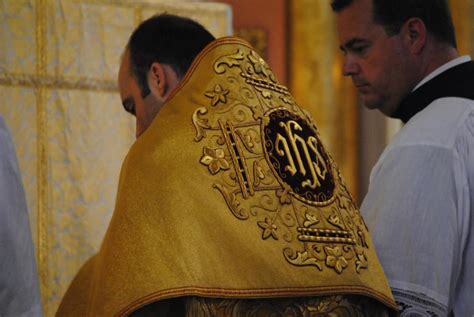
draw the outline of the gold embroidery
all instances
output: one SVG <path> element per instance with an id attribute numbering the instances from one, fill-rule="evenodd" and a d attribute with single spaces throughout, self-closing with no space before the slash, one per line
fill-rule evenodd
<path id="1" fill-rule="evenodd" d="M 265 175 L 263 174 L 263 170 L 261 166 L 260 167 L 257 161 L 254 161 L 253 172 L 254 170 L 254 186 L 258 186 L 260 185 L 260 181 L 265 178 Z"/>
<path id="2" fill-rule="evenodd" d="M 359 274 L 361 268 L 366 268 L 368 267 L 367 258 L 364 251 L 359 249 L 356 249 L 357 255 L 356 266 L 356 270 Z"/>
<path id="3" fill-rule="evenodd" d="M 318 229 L 306 228 L 297 228 L 298 232 L 299 232 L 298 239 L 303 242 L 312 241 L 316 242 L 337 243 L 354 244 L 356 243 L 352 236 L 350 232 L 343 230 Z"/>
<path id="4" fill-rule="evenodd" d="M 267 64 L 252 50 L 239 48 L 236 52 L 219 57 L 214 64 L 214 70 L 218 75 L 201 94 L 210 99 L 209 106 L 196 108 L 192 120 L 196 131 L 195 142 L 203 142 L 203 155 L 200 160 L 215 178 L 214 187 L 221 193 L 233 215 L 240 220 L 256 219 L 254 223 L 261 231 L 262 240 L 274 240 L 282 243 L 283 255 L 289 264 L 297 266 L 312 266 L 322 271 L 327 268 L 341 275 L 352 264 L 353 271 L 359 273 L 369 265 L 363 249 L 368 247 L 365 241 L 363 222 L 335 164 L 322 145 L 316 128 L 311 122 L 308 115 L 296 105 L 284 86 L 279 85 Z"/>
<path id="5" fill-rule="evenodd" d="M 343 269 L 345 269 L 348 265 L 348 264 L 347 260 L 343 257 L 342 252 L 340 248 L 336 246 L 336 247 L 332 248 L 328 247 L 324 247 L 324 249 L 327 255 L 326 261 L 326 265 L 333 268 L 337 273 L 341 273 Z"/>
<path id="6" fill-rule="evenodd" d="M 207 147 L 204 147 L 203 152 L 203 156 L 201 159 L 201 163 L 207 166 L 208 166 L 209 170 L 213 175 L 217 173 L 222 169 L 222 170 L 226 170 L 230 168 L 229 162 L 225 159 L 225 155 L 223 150 L 218 148 L 219 149 L 211 149 Z"/>
<path id="7" fill-rule="evenodd" d="M 324 179 L 328 171 L 327 167 L 322 157 L 317 148 L 317 140 L 312 136 L 305 140 L 295 132 L 302 131 L 301 125 L 294 121 L 289 121 L 286 123 L 280 121 L 280 126 L 285 128 L 286 138 L 279 133 L 278 133 L 275 142 L 278 155 L 288 157 L 289 165 L 285 166 L 285 170 L 289 171 L 294 176 L 298 171 L 305 177 L 307 173 L 305 166 L 309 166 L 311 177 L 311 179 L 307 179 L 301 183 L 302 187 L 310 187 L 313 189 L 321 186 L 319 179 Z M 302 149 L 304 155 L 305 165 L 304 163 L 299 149 Z M 298 170 L 296 167 L 294 162 L 293 155 L 294 155 L 298 164 Z M 313 156 L 309 154 L 308 146 L 312 151 Z M 317 162 L 312 161 L 314 157 L 317 158 Z M 283 149 L 279 148 L 280 144 L 283 144 Z M 291 146 L 291 151 L 288 145 L 288 140 Z"/>
<path id="8" fill-rule="evenodd" d="M 192 117 L 193 123 L 195 127 L 196 131 L 196 135 L 194 139 L 195 141 L 199 141 L 206 136 L 206 129 L 210 129 L 210 125 L 209 124 L 208 119 L 203 118 L 205 119 L 200 118 L 200 115 L 203 115 L 207 113 L 207 109 L 205 107 L 204 107 L 197 108 Z"/>
<path id="9" fill-rule="evenodd" d="M 243 220 L 248 219 L 249 215 L 247 210 L 241 207 L 240 206 L 240 202 L 237 200 L 234 192 L 229 192 L 228 188 L 224 185 L 218 184 L 214 184 L 214 187 L 218 189 L 224 197 L 225 200 L 230 209 L 236 218 Z"/>
<path id="10" fill-rule="evenodd" d="M 225 73 L 226 69 L 222 64 L 224 64 L 228 66 L 228 67 L 239 66 L 244 58 L 244 54 L 239 48 L 235 54 L 233 54 L 224 56 L 218 59 L 214 66 L 214 69 L 217 74 Z"/>
<path id="11" fill-rule="evenodd" d="M 258 226 L 263 229 L 262 238 L 264 240 L 270 237 L 271 236 L 276 240 L 278 240 L 277 228 L 275 224 L 274 225 L 273 220 L 266 216 L 265 221 L 257 222 Z"/>
<path id="12" fill-rule="evenodd" d="M 284 187 L 283 189 L 279 189 L 276 191 L 276 195 L 279 199 L 281 204 L 290 204 L 291 202 L 291 198 L 289 194 L 290 191 L 288 187 Z"/>
<path id="13" fill-rule="evenodd" d="M 224 103 L 228 102 L 226 96 L 229 92 L 229 90 L 222 88 L 221 84 L 216 84 L 213 91 L 209 91 L 205 93 L 205 97 L 211 98 L 211 106 L 216 106 L 219 102 Z"/>
<path id="14" fill-rule="evenodd" d="M 233 316 L 262 317 L 273 316 L 312 317 L 361 317 L 372 316 L 385 317 L 389 316 L 388 310 L 381 304 L 371 298 L 354 295 L 334 295 L 332 296 L 282 298 L 254 299 L 229 299 L 194 297 L 185 298 L 186 316 L 201 317 L 213 316 L 217 317 L 224 316 Z"/>
<path id="15" fill-rule="evenodd" d="M 308 212 L 306 212 L 305 215 L 305 220 L 306 220 L 303 225 L 306 227 L 310 227 L 314 225 L 319 223 L 320 222 L 318 218 L 312 214 Z"/>
<path id="16" fill-rule="evenodd" d="M 315 266 L 320 270 L 322 271 L 323 269 L 321 265 L 315 257 L 310 257 L 307 251 L 301 252 L 296 252 L 296 256 L 295 257 L 291 257 L 291 249 L 285 249 L 284 255 L 288 262 L 289 262 L 294 265 L 299 266 Z"/>
<path id="17" fill-rule="evenodd" d="M 328 218 L 328 222 L 333 225 L 341 229 L 344 229 L 344 227 L 340 219 L 336 213 L 331 215 Z"/>

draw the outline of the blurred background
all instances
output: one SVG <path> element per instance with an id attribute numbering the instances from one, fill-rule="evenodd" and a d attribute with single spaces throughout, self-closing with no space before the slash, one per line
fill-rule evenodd
<path id="1" fill-rule="evenodd" d="M 120 166 L 135 137 L 134 119 L 123 111 L 116 84 L 116 77 L 123 49 L 133 29 L 146 18 L 163 11 L 191 17 L 202 23 L 217 37 L 233 34 L 250 42 L 268 63 L 281 83 L 288 86 L 298 104 L 308 110 L 316 121 L 324 143 L 340 167 L 351 191 L 359 205 L 366 192 L 370 171 L 384 147 L 401 126 L 399 121 L 386 119 L 376 111 L 369 111 L 360 106 L 350 80 L 341 76 L 342 55 L 340 51 L 329 1 L 317 0 L 227 0 L 223 1 L 41 0 L 0 0 L 0 111 L 12 133 L 22 174 L 30 215 L 30 222 L 36 253 L 45 316 L 53 316 L 62 297 L 71 280 L 84 261 L 98 250 L 113 211 Z M 474 54 L 474 0 L 450 0 L 461 54 Z"/>

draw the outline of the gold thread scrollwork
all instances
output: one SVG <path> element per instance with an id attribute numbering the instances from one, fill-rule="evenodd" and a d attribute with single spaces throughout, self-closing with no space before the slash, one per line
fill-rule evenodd
<path id="1" fill-rule="evenodd" d="M 270 118 L 269 117 L 264 115 L 264 113 L 260 107 L 256 105 L 249 105 L 253 113 L 253 118 L 258 121 L 264 126 L 268 124 L 270 120 Z"/>
<path id="2" fill-rule="evenodd" d="M 343 230 L 345 229 L 343 224 L 341 220 L 334 210 L 334 214 L 330 215 L 327 220 L 328 220 L 329 223 Z"/>
<path id="3" fill-rule="evenodd" d="M 291 197 L 290 193 L 291 189 L 287 187 L 284 187 L 286 188 L 276 190 L 276 194 L 279 199 L 281 204 L 290 204 L 291 202 Z"/>
<path id="4" fill-rule="evenodd" d="M 303 222 L 304 227 L 310 227 L 319 223 L 320 221 L 317 216 L 314 215 L 308 212 L 306 212 L 305 215 L 305 219 L 304 224 Z"/>
<path id="5" fill-rule="evenodd" d="M 253 66 L 253 68 L 256 74 L 260 74 L 269 79 L 274 83 L 276 83 L 277 82 L 275 77 L 273 73 L 267 64 L 255 51 L 251 50 L 250 54 L 247 55 L 248 59 L 249 59 Z"/>
<path id="6" fill-rule="evenodd" d="M 365 235 L 364 231 L 360 228 L 358 226 L 357 231 L 357 235 L 359 236 L 360 242 L 360 243 L 363 247 L 368 248 L 368 246 Z"/>
<path id="7" fill-rule="evenodd" d="M 309 256 L 307 251 L 300 252 L 296 252 L 296 256 L 292 256 L 294 252 L 294 251 L 288 248 L 284 250 L 284 255 L 287 261 L 292 264 L 298 266 L 314 266 L 318 268 L 318 269 L 322 271 L 322 266 L 318 261 L 316 258 L 312 257 Z"/>
<path id="8" fill-rule="evenodd" d="M 251 136 L 247 134 L 244 134 L 242 131 L 238 130 L 236 132 L 237 136 L 241 139 L 242 143 L 247 151 L 254 153 L 253 148 L 254 150 L 255 145 L 253 141 Z"/>
<path id="9" fill-rule="evenodd" d="M 263 180 L 265 177 L 265 175 L 261 166 L 259 165 L 257 161 L 255 161 L 253 162 L 254 186 L 259 186 L 262 179 Z"/>
<path id="10" fill-rule="evenodd" d="M 230 68 L 236 66 L 240 66 L 245 56 L 242 50 L 238 49 L 236 53 L 228 55 L 223 56 L 217 60 L 215 64 L 214 65 L 214 70 L 217 74 L 221 74 L 225 72 L 226 70 L 223 64 L 227 65 Z"/>
<path id="11" fill-rule="evenodd" d="M 337 198 L 337 206 L 342 209 L 344 209 L 348 211 L 355 209 L 354 204 L 352 198 L 346 189 L 344 187 L 344 191 L 341 191 Z"/>
<path id="12" fill-rule="evenodd" d="M 204 115 L 209 111 L 204 107 L 199 107 L 193 114 L 192 118 L 196 131 L 196 135 L 194 139 L 197 142 L 201 141 L 202 139 L 206 137 L 206 133 L 205 129 L 209 129 L 210 127 L 208 119 L 204 118 L 200 118 L 200 115 Z"/>
<path id="13" fill-rule="evenodd" d="M 235 193 L 231 193 L 225 185 L 218 184 L 214 184 L 213 187 L 218 189 L 220 191 L 224 198 L 233 215 L 239 219 L 241 220 L 245 220 L 249 218 L 249 212 L 244 208 L 240 206 L 240 202 L 236 199 L 236 197 Z"/>
<path id="14" fill-rule="evenodd" d="M 271 99 L 273 98 L 273 94 L 269 91 L 261 88 L 257 86 L 257 87 L 254 88 L 261 93 L 263 97 L 267 99 Z"/>
<path id="15" fill-rule="evenodd" d="M 358 249 L 356 250 L 357 260 L 355 261 L 356 267 L 357 274 L 358 272 L 359 274 L 361 269 L 366 269 L 368 268 L 368 264 L 366 255 L 364 251 L 359 249 Z"/>
<path id="16" fill-rule="evenodd" d="M 293 105 L 294 104 L 290 97 L 286 95 L 281 95 L 279 98 L 285 103 L 289 105 Z"/>

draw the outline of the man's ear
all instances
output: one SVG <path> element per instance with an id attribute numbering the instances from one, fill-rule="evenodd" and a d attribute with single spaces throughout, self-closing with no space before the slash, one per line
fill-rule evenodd
<path id="1" fill-rule="evenodd" d="M 166 93 L 166 87 L 167 83 L 166 82 L 167 78 L 166 77 L 166 73 L 163 65 L 157 62 L 153 62 L 151 66 L 148 75 L 148 81 L 151 92 L 156 96 L 158 96 L 163 97 Z"/>
<path id="2" fill-rule="evenodd" d="M 403 35 L 411 53 L 417 55 L 421 54 L 426 45 L 427 37 L 427 32 L 426 27 L 423 21 L 419 18 L 414 17 L 407 20 L 404 24 L 402 28 Z"/>

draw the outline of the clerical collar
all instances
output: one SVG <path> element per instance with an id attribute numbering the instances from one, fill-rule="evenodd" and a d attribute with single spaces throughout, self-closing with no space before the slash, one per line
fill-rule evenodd
<path id="1" fill-rule="evenodd" d="M 400 104 L 393 116 L 400 119 L 405 123 L 435 100 L 444 97 L 460 97 L 474 100 L 474 90 L 472 86 L 474 81 L 474 63 L 469 57 L 463 56 L 448 63 L 442 66 L 426 77 Z"/>

